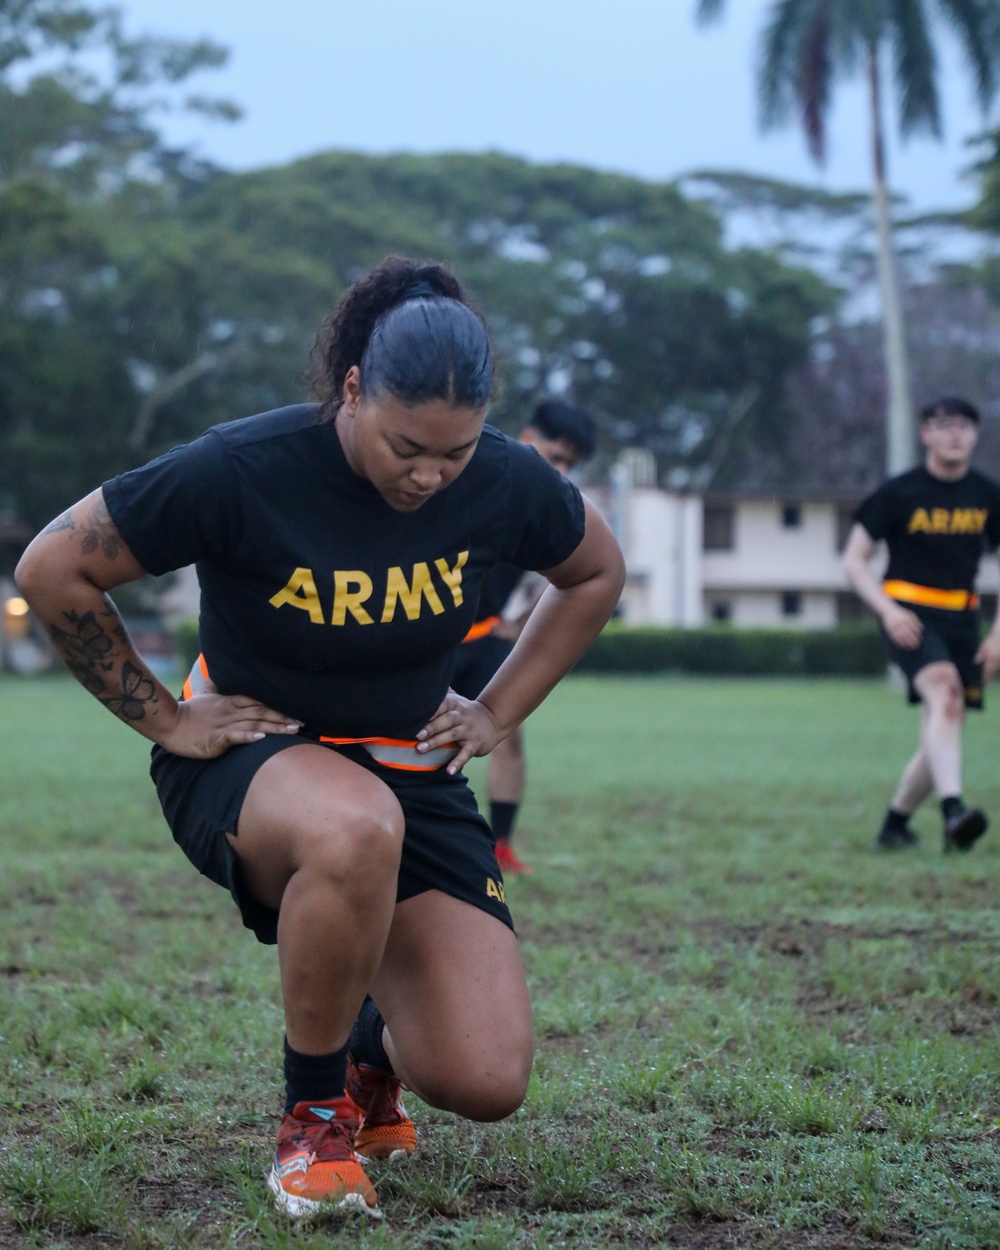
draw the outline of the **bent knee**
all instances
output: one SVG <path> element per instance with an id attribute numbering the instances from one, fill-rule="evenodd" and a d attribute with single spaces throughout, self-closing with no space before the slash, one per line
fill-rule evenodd
<path id="1" fill-rule="evenodd" d="M 432 1086 L 421 1085 L 420 1096 L 435 1106 L 474 1121 L 489 1122 L 503 1119 L 517 1111 L 524 1101 L 531 1072 L 531 1055 L 524 1059 L 509 1061 L 481 1072 L 455 1076 L 454 1071 L 439 1082 L 435 1080 Z"/>
<path id="2" fill-rule="evenodd" d="M 389 873 L 397 870 L 401 853 L 405 824 L 400 805 L 393 795 L 376 796 L 374 801 L 349 806 L 333 805 L 329 821 L 318 827 L 311 827 L 301 830 L 297 839 L 299 864 L 339 878 L 359 869 L 367 873 L 377 872 L 380 867 Z"/>

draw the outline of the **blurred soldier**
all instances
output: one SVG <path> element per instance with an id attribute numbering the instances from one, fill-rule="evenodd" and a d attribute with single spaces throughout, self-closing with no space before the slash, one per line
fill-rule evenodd
<path id="1" fill-rule="evenodd" d="M 476 699 L 507 658 L 545 584 L 540 577 L 531 585 L 532 575 L 508 565 L 498 565 L 483 581 L 475 623 L 458 651 L 451 683 L 453 690 L 467 698 Z M 520 725 L 489 755 L 487 790 L 490 806 L 490 821 L 496 840 L 497 861 L 505 873 L 524 873 L 532 871 L 516 854 L 511 844 L 516 818 L 525 790 L 525 763 L 523 733 Z M 588 412 L 556 398 L 540 401 L 519 437 L 521 443 L 534 447 L 557 471 L 566 474 L 593 455 L 595 447 L 595 424 Z M 522 595 L 524 577 L 531 588 Z"/>
<path id="2" fill-rule="evenodd" d="M 875 845 L 881 849 L 905 849 L 919 841 L 907 820 L 932 790 L 938 794 L 944 821 L 943 850 L 968 851 L 988 828 L 985 812 L 962 803 L 961 736 L 966 708 L 982 709 L 984 683 L 1000 673 L 1000 620 L 982 639 L 975 580 L 985 541 L 994 549 L 1000 544 L 1000 485 L 969 467 L 979 434 L 979 412 L 968 400 L 945 397 L 922 410 L 920 436 L 925 449 L 924 464 L 886 482 L 858 507 L 844 557 L 844 569 L 856 593 L 874 610 L 880 620 L 889 657 L 906 675 L 909 703 L 921 703 L 920 746 L 904 770 Z M 880 584 L 868 564 L 878 540 L 887 542 L 890 563 Z"/>

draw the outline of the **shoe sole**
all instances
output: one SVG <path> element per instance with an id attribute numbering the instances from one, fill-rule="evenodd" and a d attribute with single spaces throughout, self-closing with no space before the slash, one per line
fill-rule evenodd
<path id="1" fill-rule="evenodd" d="M 400 1147 L 391 1149 L 388 1153 L 381 1153 L 376 1150 L 369 1152 L 362 1148 L 355 1148 L 355 1153 L 361 1163 L 375 1162 L 392 1164 L 410 1159 L 415 1151 Z"/>
<path id="2" fill-rule="evenodd" d="M 954 849 L 966 853 L 987 830 L 988 821 L 984 813 L 978 809 L 970 809 L 946 835 L 946 850 Z"/>
<path id="3" fill-rule="evenodd" d="M 267 1184 L 274 1197 L 276 1209 L 295 1221 L 302 1221 L 326 1214 L 351 1215 L 360 1215 L 376 1221 L 383 1219 L 382 1213 L 377 1206 L 370 1207 L 361 1193 L 348 1193 L 338 1201 L 319 1201 L 288 1193 L 281 1184 L 277 1170 L 273 1165 L 267 1176 Z"/>

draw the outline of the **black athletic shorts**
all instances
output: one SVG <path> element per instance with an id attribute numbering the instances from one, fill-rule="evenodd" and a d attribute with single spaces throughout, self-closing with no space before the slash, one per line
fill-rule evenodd
<path id="1" fill-rule="evenodd" d="M 388 768 L 375 762 L 361 747 L 320 744 L 327 749 L 338 751 L 379 777 L 394 793 L 404 813 L 405 831 L 397 889 L 398 902 L 435 888 L 484 910 L 514 928 L 495 851 L 494 838 L 463 775 L 452 776 L 443 770 L 419 772 Z M 202 874 L 230 891 L 245 923 L 262 943 L 276 943 L 278 913 L 253 899 L 242 879 L 236 855 L 225 834 L 238 832 L 238 817 L 254 774 L 271 756 L 305 742 L 318 745 L 318 739 L 302 732 L 294 736 L 270 735 L 259 741 L 234 747 L 217 759 L 199 760 L 176 756 L 157 746 L 152 751 L 151 773 L 163 811 L 176 842 Z"/>
<path id="2" fill-rule="evenodd" d="M 511 641 L 490 634 L 459 646 L 451 679 L 451 688 L 464 697 L 470 699 L 476 699 L 502 665 L 510 653 L 513 646 Z"/>
<path id="3" fill-rule="evenodd" d="M 900 606 L 912 611 L 919 617 L 923 625 L 923 636 L 919 646 L 911 649 L 898 646 L 882 631 L 890 660 L 902 670 L 907 679 L 909 704 L 920 703 L 920 696 L 913 686 L 914 677 L 926 666 L 935 662 L 950 662 L 956 666 L 964 688 L 966 708 L 981 710 L 984 705 L 983 667 L 974 658 L 981 642 L 980 615 L 977 609 L 961 611 L 933 608 L 901 602 Z"/>

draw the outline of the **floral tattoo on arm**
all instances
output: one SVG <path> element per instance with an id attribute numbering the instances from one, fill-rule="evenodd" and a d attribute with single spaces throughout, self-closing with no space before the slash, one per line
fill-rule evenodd
<path id="1" fill-rule="evenodd" d="M 91 507 L 86 519 L 77 524 L 72 510 L 67 510 L 48 524 L 41 533 L 48 534 L 70 531 L 75 532 L 79 529 L 82 539 L 82 552 L 89 555 L 100 549 L 109 561 L 114 561 L 122 549 L 122 544 L 120 536 L 103 498 L 98 498 Z"/>
<path id="2" fill-rule="evenodd" d="M 118 555 L 122 548 L 121 538 L 103 499 L 99 498 L 93 505 L 87 518 L 81 525 L 81 531 L 83 535 L 82 550 L 84 554 L 91 554 L 100 548 L 107 559 L 112 562 Z"/>

